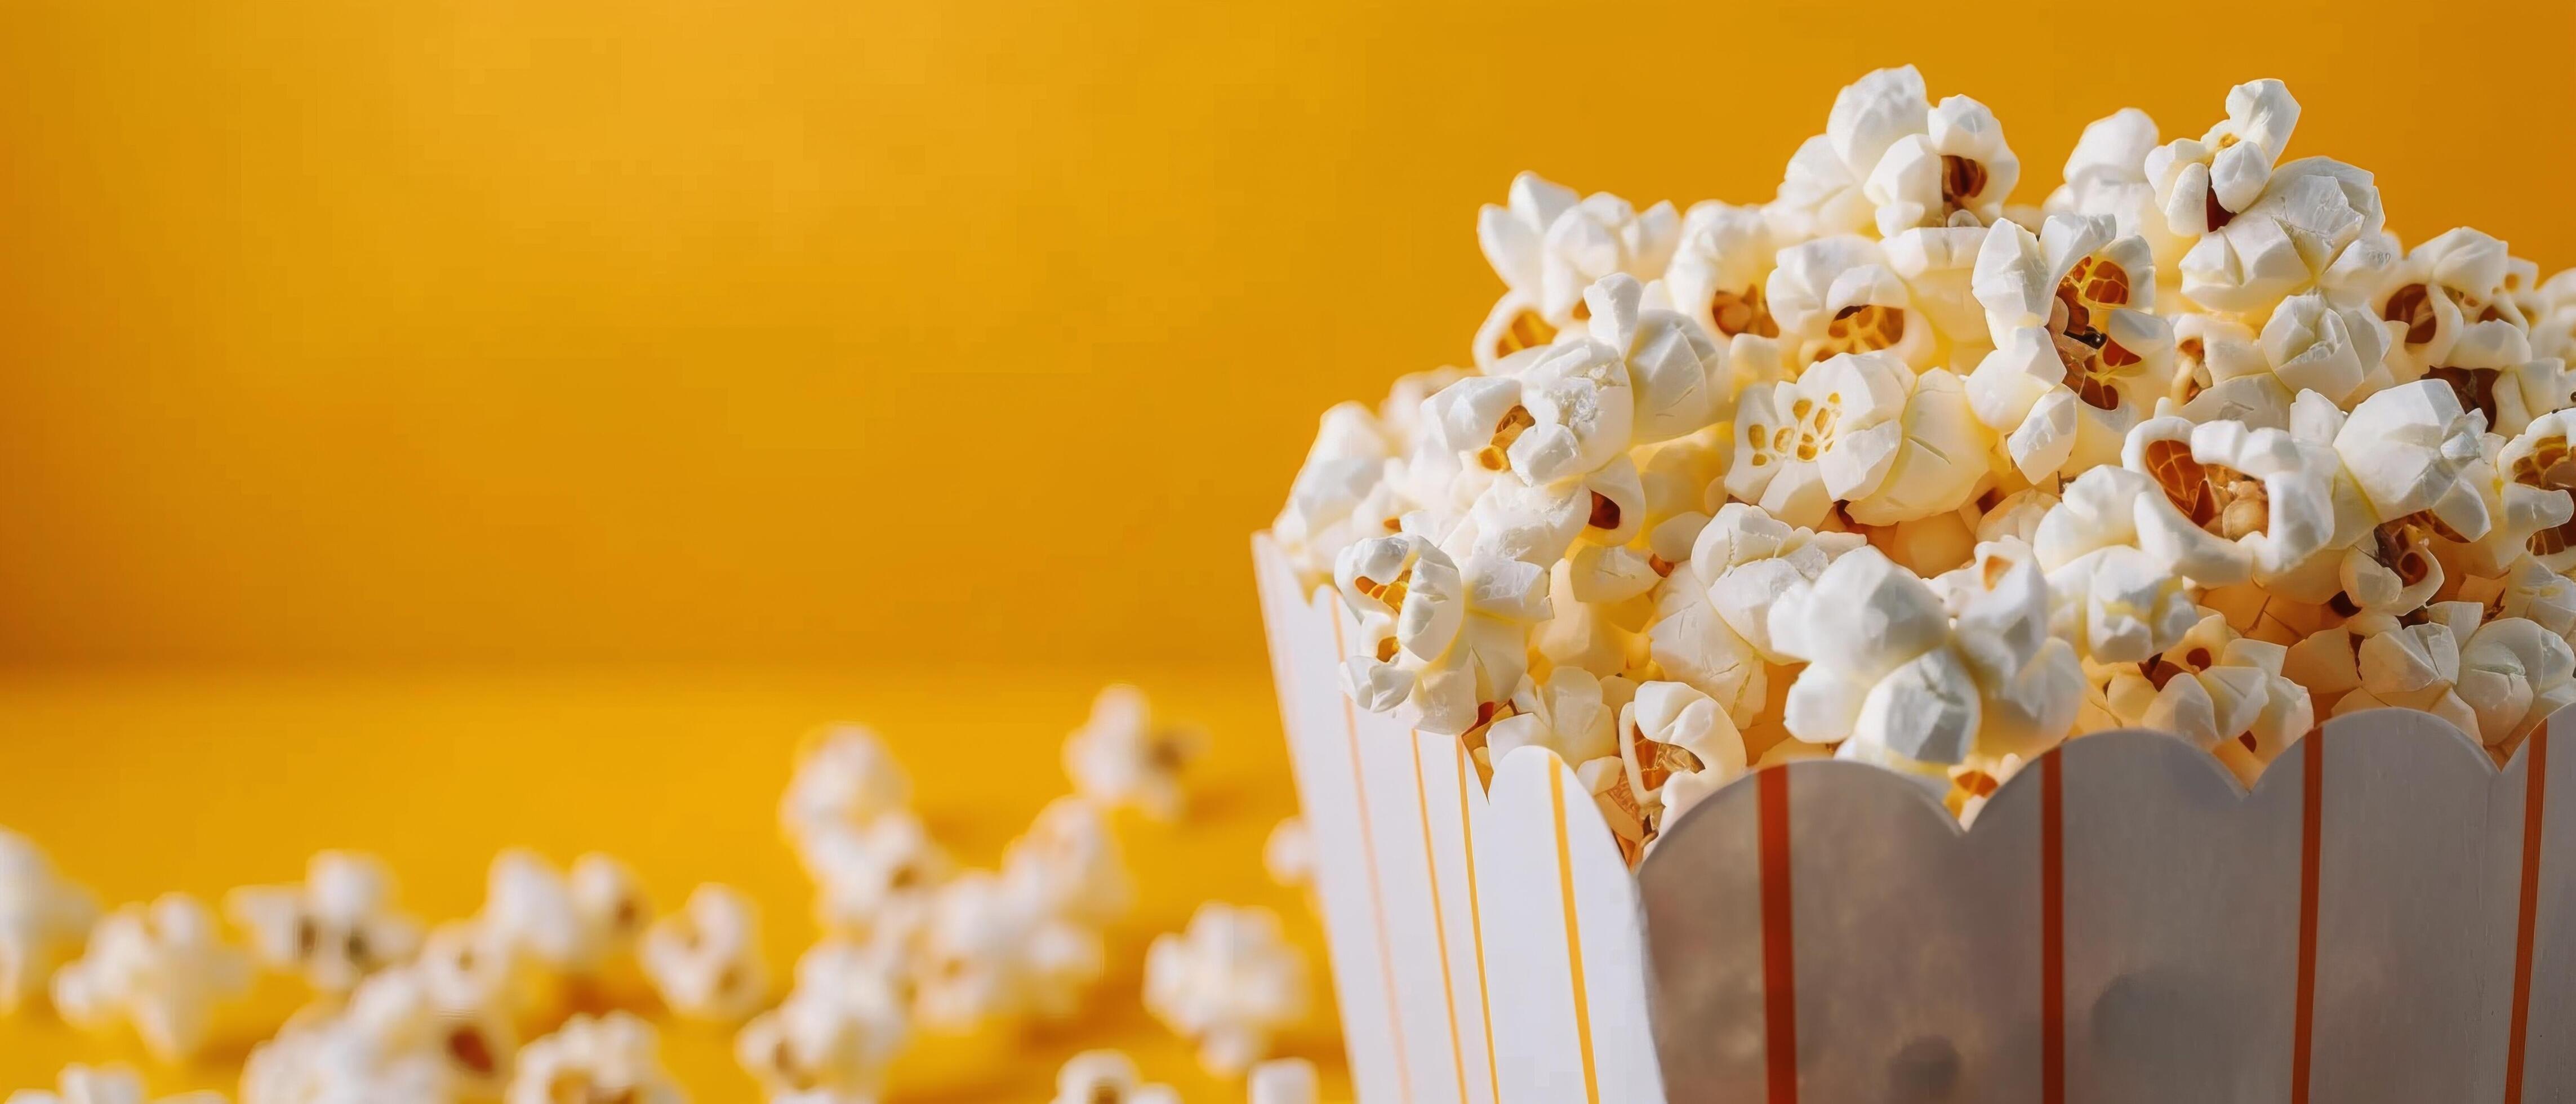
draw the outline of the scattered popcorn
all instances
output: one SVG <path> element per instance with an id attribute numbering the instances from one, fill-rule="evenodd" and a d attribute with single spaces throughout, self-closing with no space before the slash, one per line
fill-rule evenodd
<path id="1" fill-rule="evenodd" d="M 650 919 L 650 911 L 630 870 L 607 856 L 587 853 L 576 860 L 567 877 L 531 851 L 502 851 L 492 863 L 482 921 L 524 962 L 566 976 L 581 977 L 595 973 L 612 958 L 627 952 Z"/>
<path id="2" fill-rule="evenodd" d="M 1262 1062 L 1251 1068 L 1247 1081 L 1247 1104 L 1316 1104 L 1320 1093 L 1318 1072 L 1312 1062 L 1302 1058 L 1285 1058 Z"/>
<path id="3" fill-rule="evenodd" d="M 96 901 L 88 891 L 60 877 L 48 856 L 29 839 L 0 828 L 0 1016 L 12 1015 L 42 989 L 56 967 L 76 954 L 98 913 Z"/>
<path id="4" fill-rule="evenodd" d="M 1302 817 L 1292 816 L 1279 822 L 1266 839 L 1263 854 L 1264 868 L 1275 884 L 1288 888 L 1299 888 L 1313 885 L 1316 861 L 1315 846 L 1311 832 Z"/>
<path id="5" fill-rule="evenodd" d="M 774 1104 L 877 1104 L 886 1068 L 907 1044 L 911 1028 L 901 989 L 900 970 L 885 949 L 829 939 L 808 951 L 797 964 L 794 989 L 780 1005 L 753 1018 L 736 1037 L 736 1058 Z"/>
<path id="6" fill-rule="evenodd" d="M 883 815 L 905 809 L 910 795 L 910 780 L 873 731 L 858 725 L 836 725 L 808 736 L 780 805 L 781 825 L 790 841 L 800 842 L 810 835 L 836 828 L 863 829 Z"/>
<path id="7" fill-rule="evenodd" d="M 1143 1083 L 1133 1060 L 1122 1052 L 1113 1050 L 1092 1050 L 1077 1054 L 1061 1067 L 1058 1074 L 1056 1093 L 1049 1104 L 1181 1104 L 1178 1092 L 1167 1085 Z"/>
<path id="8" fill-rule="evenodd" d="M 681 1104 L 688 1098 L 662 1067 L 657 1036 L 649 1024 L 621 1011 L 597 1017 L 577 1013 L 553 1034 L 530 1042 L 520 1053 L 505 1098 L 507 1104 L 556 1104 L 563 1101 L 616 1101 L 637 1104 Z"/>
<path id="9" fill-rule="evenodd" d="M 679 911 L 666 915 L 648 927 L 638 947 L 639 962 L 665 1005 L 681 1017 L 718 1022 L 737 1022 L 759 1008 L 767 996 L 767 969 L 760 952 L 758 907 L 748 896 L 727 886 L 709 883 L 696 887 Z"/>
<path id="10" fill-rule="evenodd" d="M 1006 890 L 1038 911 L 1094 927 L 1103 927 L 1125 916 L 1133 893 L 1120 848 L 1107 817 L 1090 803 L 1071 796 L 1056 799 L 1040 811 L 1026 834 L 1012 841 L 1004 850 L 1000 874 Z"/>
<path id="11" fill-rule="evenodd" d="M 250 937 L 250 950 L 264 967 L 298 973 L 320 993 L 345 994 L 370 973 L 412 957 L 422 938 L 417 922 L 395 911 L 395 888 L 391 873 L 373 856 L 327 850 L 312 857 L 302 886 L 239 888 L 226 895 L 226 912 Z"/>
<path id="12" fill-rule="evenodd" d="M 1095 700 L 1089 720 L 1065 739 L 1063 764 L 1079 795 L 1105 810 L 1131 806 L 1162 822 L 1178 819 L 1186 803 L 1186 770 L 1199 753 L 1204 738 L 1195 730 L 1156 724 L 1143 693 L 1132 686 L 1106 687 Z"/>
<path id="13" fill-rule="evenodd" d="M 1202 903 L 1185 932 L 1159 936 L 1149 948 L 1145 970 L 1145 1004 L 1158 1019 L 1197 1047 L 1201 1066 L 1216 1076 L 1237 1077 L 1267 1054 L 1275 1033 L 1305 1017 L 1308 983 L 1303 955 L 1283 938 L 1276 915 L 1263 908 Z"/>
<path id="14" fill-rule="evenodd" d="M 901 812 L 881 816 L 864 829 L 836 829 L 808 838 L 804 853 L 805 868 L 817 884 L 816 913 L 818 923 L 828 932 L 859 935 L 909 932 L 927 911 L 935 891 L 951 875 L 951 863 L 914 814 Z"/>
<path id="15" fill-rule="evenodd" d="M 214 915 L 194 897 L 175 893 L 162 895 L 148 905 L 128 904 L 106 915 L 92 928 L 85 956 L 60 968 L 52 978 L 52 1001 L 67 1023 L 86 1031 L 104 1031 L 124 1022 L 130 1024 L 155 1060 L 177 1064 L 195 1055 L 206 1040 L 216 1004 L 244 993 L 251 978 L 246 957 L 222 943 Z"/>
<path id="16" fill-rule="evenodd" d="M 1056 1020 L 1074 1012 L 1080 993 L 1105 972 L 1105 950 L 1099 934 L 1014 898 L 995 875 L 971 870 L 941 886 L 919 933 L 913 965 L 914 1021 L 935 1031 L 963 1032 L 989 1021 L 1010 1021 L 1027 1015 Z"/>
<path id="17" fill-rule="evenodd" d="M 7 1104 L 144 1104 L 149 1099 L 141 1078 L 130 1069 L 114 1066 L 92 1067 L 72 1063 L 61 1070 L 58 1077 L 58 1091 L 20 1090 L 7 1097 Z M 194 1092 L 159 1098 L 159 1104 L 223 1104 L 224 1099 L 220 1093 Z"/>

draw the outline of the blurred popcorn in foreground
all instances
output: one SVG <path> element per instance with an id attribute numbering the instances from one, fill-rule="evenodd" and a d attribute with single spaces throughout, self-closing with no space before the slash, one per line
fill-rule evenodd
<path id="1" fill-rule="evenodd" d="M 1185 932 L 1160 935 L 1149 948 L 1145 969 L 1145 1004 L 1170 1029 L 1196 1046 L 1200 1063 L 1209 1073 L 1226 1077 L 1239 1076 L 1268 1054 L 1276 1033 L 1302 1020 L 1306 1013 L 1308 982 L 1303 954 L 1285 941 L 1276 915 L 1265 909 L 1210 902 L 1200 905 Z"/>
<path id="2" fill-rule="evenodd" d="M 214 916 L 200 901 L 186 894 L 165 894 L 147 905 L 129 903 L 103 917 L 92 930 L 85 956 L 56 971 L 52 981 L 53 1003 L 68 1024 L 93 1033 L 129 1023 L 153 1058 L 169 1064 L 192 1058 L 205 1042 L 217 1004 L 243 994 L 250 981 L 250 965 L 241 953 L 222 943 Z"/>
<path id="3" fill-rule="evenodd" d="M 7 1097 L 6 1104 L 145 1104 L 149 1099 L 141 1078 L 130 1069 L 115 1066 L 95 1067 L 73 1064 L 62 1068 L 58 1078 L 58 1091 L 20 1090 Z M 158 1104 L 224 1104 L 223 1095 L 211 1092 L 191 1092 L 158 1099 Z"/>
<path id="4" fill-rule="evenodd" d="M 910 797 L 910 780 L 873 731 L 859 725 L 838 725 L 819 730 L 807 738 L 780 806 L 781 825 L 790 840 L 800 845 L 813 834 L 836 829 L 863 829 L 881 816 L 904 809 Z"/>
<path id="5" fill-rule="evenodd" d="M 1065 769 L 1079 795 L 1105 811 L 1130 806 L 1161 822 L 1179 819 L 1186 802 L 1185 771 L 1200 753 L 1204 737 L 1194 730 L 1157 724 L 1141 689 L 1115 684 L 1099 692 L 1088 721 L 1066 738 L 1063 751 Z"/>
<path id="6" fill-rule="evenodd" d="M 1279 821 L 1266 839 L 1263 852 L 1264 868 L 1272 880 L 1280 886 L 1290 888 L 1311 887 L 1315 871 L 1315 846 L 1310 830 L 1302 817 L 1292 816 Z"/>
<path id="7" fill-rule="evenodd" d="M 1093 927 L 1107 926 L 1126 915 L 1132 893 L 1128 872 L 1106 814 L 1079 798 L 1068 796 L 1051 801 L 1034 820 L 1026 833 L 1010 842 L 1002 857 L 1001 876 L 1007 891 L 1035 910 Z"/>
<path id="8" fill-rule="evenodd" d="M 56 967 L 77 953 L 98 913 L 96 899 L 86 890 L 60 877 L 48 856 L 29 839 L 0 828 L 0 1017 L 13 1014 L 42 989 Z"/>
<path id="9" fill-rule="evenodd" d="M 904 1000 L 900 965 L 883 949 L 829 939 L 808 951 L 797 964 L 794 988 L 780 1005 L 753 1018 L 736 1036 L 735 1057 L 774 1104 L 877 1104 L 885 1069 L 902 1050 L 910 1037 L 910 1020 Z"/>
<path id="10" fill-rule="evenodd" d="M 1318 1072 L 1312 1062 L 1302 1058 L 1287 1058 L 1262 1062 L 1251 1068 L 1247 1080 L 1247 1104 L 1316 1104 L 1320 1092 Z"/>
<path id="11" fill-rule="evenodd" d="M 1123 1052 L 1112 1050 L 1093 1050 L 1077 1054 L 1058 1071 L 1056 1091 L 1049 1104 L 1180 1104 L 1181 1098 L 1176 1090 L 1166 1085 L 1143 1083 L 1134 1062 Z"/>
<path id="12" fill-rule="evenodd" d="M 681 909 L 654 922 L 642 937 L 638 954 L 644 970 L 666 1007 L 683 1018 L 723 1022 L 736 1022 L 758 1008 L 767 997 L 767 970 L 760 954 L 758 907 L 749 897 L 727 886 L 707 882 L 695 888 Z"/>
<path id="13" fill-rule="evenodd" d="M 617 956 L 627 953 L 652 916 L 632 872 L 614 858 L 595 853 L 579 856 L 566 876 L 533 852 L 513 849 L 499 853 L 492 864 L 482 920 L 501 942 L 530 966 L 572 977 L 592 976 Z"/>
<path id="14" fill-rule="evenodd" d="M 992 873 L 971 870 L 942 886 L 918 937 L 911 963 L 915 1020 L 925 1027 L 944 1032 L 963 1032 L 993 1021 L 1008 1021 L 1031 1015 L 1054 1020 L 1073 1013 L 1081 992 L 1105 970 L 1105 951 L 1097 931 L 1065 920 L 1014 897 Z"/>
<path id="15" fill-rule="evenodd" d="M 552 1035 L 532 1041 L 521 1051 L 505 1098 L 506 1104 L 559 1104 L 564 1101 L 616 1101 L 622 1104 L 683 1104 L 688 1098 L 662 1068 L 657 1037 L 651 1025 L 621 1011 L 598 1017 L 576 1014 Z"/>
<path id="16" fill-rule="evenodd" d="M 416 965 L 383 970 L 364 981 L 337 1012 L 309 1009 L 249 1055 L 241 1082 L 242 1104 L 299 1104 L 310 1101 L 432 1101 L 493 1097 L 505 1086 L 517 1037 L 507 1017 L 481 1005 L 450 1005 L 433 980 Z"/>
<path id="17" fill-rule="evenodd" d="M 416 921 L 395 911 L 395 884 L 392 874 L 375 857 L 327 850 L 312 857 L 302 886 L 236 888 L 226 896 L 226 912 L 249 935 L 251 952 L 265 967 L 299 974 L 319 992 L 331 995 L 345 994 L 371 972 L 412 957 L 422 936 Z"/>
<path id="18" fill-rule="evenodd" d="M 928 910 L 939 886 L 952 874 L 951 862 L 909 811 L 883 815 L 861 830 L 835 828 L 813 836 L 805 856 L 808 873 L 817 882 L 816 920 L 828 932 L 852 935 L 883 934 L 896 939 L 915 928 Z"/>

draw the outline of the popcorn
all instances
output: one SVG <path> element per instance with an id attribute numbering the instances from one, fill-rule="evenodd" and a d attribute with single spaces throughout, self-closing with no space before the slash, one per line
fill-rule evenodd
<path id="1" fill-rule="evenodd" d="M 1172 821 L 1181 815 L 1186 799 L 1185 771 L 1198 754 L 1204 737 L 1194 730 L 1155 723 L 1142 690 L 1115 684 L 1102 690 L 1095 700 L 1089 720 L 1066 738 L 1063 753 L 1065 769 L 1078 794 L 1104 810 L 1131 806 L 1160 821 Z"/>
<path id="2" fill-rule="evenodd" d="M 1167 1085 L 1143 1083 L 1134 1062 L 1122 1052 L 1111 1050 L 1092 1050 L 1077 1054 L 1059 1069 L 1056 1092 L 1050 1104 L 1179 1104 L 1181 1098 L 1176 1090 Z"/>
<path id="3" fill-rule="evenodd" d="M 1128 874 L 1107 818 L 1098 809 L 1077 798 L 1062 796 L 1041 810 L 1026 834 L 1010 842 L 1004 852 L 1000 874 L 1006 890 L 1042 912 L 1094 927 L 1106 926 L 1127 914 L 1131 896 Z"/>
<path id="4" fill-rule="evenodd" d="M 129 1069 L 117 1066 L 91 1067 L 75 1063 L 62 1068 L 58 1078 L 58 1092 L 23 1089 L 7 1097 L 8 1104 L 144 1104 L 148 1097 L 141 1078 Z M 221 1093 L 193 1092 L 160 1098 L 159 1104 L 223 1104 Z"/>
<path id="5" fill-rule="evenodd" d="M 911 812 L 883 815 L 865 829 L 836 831 L 817 836 L 806 852 L 807 870 L 817 883 L 816 914 L 818 924 L 828 932 L 859 934 L 878 932 L 909 932 L 927 912 L 937 887 L 950 876 L 951 862 Z"/>
<path id="6" fill-rule="evenodd" d="M 1286 1058 L 1261 1062 L 1250 1069 L 1247 1081 L 1247 1104 L 1316 1104 L 1319 1094 L 1319 1077 L 1313 1062 L 1300 1058 Z"/>
<path id="7" fill-rule="evenodd" d="M 1629 789 L 1645 809 L 1654 812 L 1658 828 L 1683 815 L 1693 805 L 1748 770 L 1744 740 L 1731 719 L 1710 697 L 1682 683 L 1657 681 L 1639 685 L 1634 701 L 1619 710 L 1619 752 Z"/>
<path id="8" fill-rule="evenodd" d="M 312 857 L 303 886 L 244 887 L 227 894 L 226 911 L 249 934 L 252 953 L 267 968 L 300 973 L 318 992 L 345 994 L 369 973 L 412 957 L 422 937 L 417 922 L 394 911 L 395 890 L 391 873 L 373 856 L 327 850 Z"/>
<path id="9" fill-rule="evenodd" d="M 804 1104 L 875 1104 L 881 1092 L 886 1069 L 909 1041 L 910 1027 L 897 971 L 886 954 L 843 941 L 828 940 L 809 950 L 797 963 L 795 988 L 778 1007 L 754 1017 L 736 1037 L 736 1058 L 772 1102 L 798 1101 Z"/>
<path id="10" fill-rule="evenodd" d="M 2222 420 L 2196 424 L 2180 417 L 2159 417 L 2133 428 L 2123 449 L 2122 466 L 2153 479 L 2160 494 L 2141 496 L 2136 521 L 2141 547 L 2192 580 L 2207 585 L 2223 585 L 2284 572 L 2327 546 L 2336 529 L 2330 501 L 2334 474 L 2297 446 L 2289 432 Z"/>
<path id="11" fill-rule="evenodd" d="M 1095 931 L 1040 912 L 1009 895 L 995 876 L 972 870 L 941 886 L 919 934 L 913 973 L 915 1022 L 938 1031 L 966 1031 L 992 1020 L 1006 1021 L 1030 1014 L 1052 1019 L 1071 1014 L 1082 991 L 1105 970 L 1103 941 Z"/>
<path id="12" fill-rule="evenodd" d="M 2001 125 L 1986 106 L 1966 96 L 1951 96 L 1928 111 L 1923 132 L 1905 135 L 1889 146 L 1864 180 L 1863 192 L 1877 207 L 1874 219 L 1881 235 L 1891 238 L 1913 227 L 1988 226 L 2000 220 L 2004 200 L 2019 178 L 2019 160 L 2004 142 Z"/>
<path id="13" fill-rule="evenodd" d="M 1578 311 L 1584 289 L 1602 277 L 1623 273 L 1643 280 L 1659 277 L 1673 255 L 1680 229 L 1679 219 L 1670 203 L 1659 203 L 1640 213 L 1620 198 L 1602 192 L 1577 200 L 1575 192 L 1524 172 L 1511 185 L 1507 207 L 1485 206 L 1480 213 L 1477 237 L 1486 257 L 1508 289 L 1478 333 L 1476 363 L 1482 369 L 1515 352 L 1550 343 L 1567 324 L 1584 320 Z"/>
<path id="14" fill-rule="evenodd" d="M 44 852 L 22 836 L 0 828 L 0 1017 L 12 1014 L 39 992 L 57 965 L 74 956 L 97 915 L 97 901 L 87 890 L 62 878 Z"/>
<path id="15" fill-rule="evenodd" d="M 1791 364 L 1799 367 L 1848 353 L 1889 352 L 1910 366 L 1927 367 L 1938 346 L 1936 331 L 1914 309 L 1913 290 L 1894 269 L 1880 243 L 1854 235 L 1819 238 L 1783 249 L 1766 283 L 1766 295 Z"/>
<path id="16" fill-rule="evenodd" d="M 800 843 L 811 834 L 837 828 L 862 829 L 881 816 L 902 810 L 909 800 L 910 780 L 873 731 L 858 725 L 829 726 L 807 737 L 780 805 L 781 828 L 789 840 Z"/>
<path id="17" fill-rule="evenodd" d="M 651 917 L 632 873 L 611 857 L 594 853 L 578 857 L 566 877 L 533 852 L 514 849 L 497 854 L 491 868 L 482 920 L 524 962 L 570 977 L 592 976 L 614 956 L 625 953 Z"/>
<path id="18" fill-rule="evenodd" d="M 1196 1044 L 1201 1065 L 1213 1075 L 1238 1076 L 1267 1054 L 1275 1033 L 1305 1017 L 1307 994 L 1306 966 L 1302 954 L 1284 940 L 1276 916 L 1266 909 L 1202 903 L 1184 933 L 1160 935 L 1149 948 L 1145 970 L 1145 1004 L 1171 1030 Z"/>
<path id="19" fill-rule="evenodd" d="M 244 1073 L 244 1104 L 259 1100 L 413 1099 L 426 1100 L 497 1096 L 508 1084 L 517 1037 L 509 1017 L 486 1001 L 449 989 L 436 971 L 416 964 L 385 969 L 363 980 L 337 1014 L 291 1023 L 279 1037 L 255 1052 Z"/>
<path id="20" fill-rule="evenodd" d="M 195 897 L 173 893 L 156 898 L 150 905 L 128 904 L 106 915 L 92 928 L 85 956 L 60 968 L 52 977 L 52 1002 L 68 1024 L 86 1031 L 104 1031 L 121 1022 L 131 1023 L 149 1054 L 165 1063 L 179 1063 L 195 1055 L 206 1039 L 216 1003 L 244 993 L 251 977 L 244 956 L 221 942 L 214 916 Z"/>
<path id="21" fill-rule="evenodd" d="M 1266 839 L 1263 851 L 1264 868 L 1274 883 L 1286 888 L 1310 887 L 1314 882 L 1316 858 L 1314 840 L 1302 817 L 1293 816 L 1279 821 Z"/>
<path id="22" fill-rule="evenodd" d="M 2493 237 L 2463 228 L 2402 249 L 2369 172 L 2322 157 L 2286 158 L 2301 108 L 2278 80 L 2236 85 L 2209 131 L 2168 140 L 2144 113 L 2126 109 L 2089 125 L 2041 208 L 2008 206 L 2020 166 L 1992 112 L 1965 96 L 1934 103 L 1911 67 L 1871 72 L 1838 95 L 1823 134 L 1800 146 L 1769 205 L 1694 204 L 1683 220 L 1523 178 L 1479 234 L 1510 289 L 1479 336 L 1478 371 L 1409 376 L 1375 412 L 1354 402 L 1328 414 L 1273 537 L 1310 577 L 1327 559 L 1353 621 L 1341 681 L 1358 705 L 1458 739 L 1475 762 L 1533 743 L 1564 757 L 1633 862 L 1671 815 L 1744 767 L 1828 755 L 1886 766 L 1970 818 L 2012 773 L 2067 735 L 2143 723 L 2180 732 L 2248 780 L 2316 716 L 2378 700 L 2434 709 L 2506 751 L 2565 686 L 2558 647 L 2576 642 L 2576 471 L 2565 409 L 2576 405 L 2576 272 L 2548 279 Z"/>
<path id="23" fill-rule="evenodd" d="M 553 1034 L 530 1042 L 521 1052 L 506 1095 L 507 1104 L 554 1104 L 565 1100 L 631 1101 L 635 1104 L 681 1104 L 688 1098 L 661 1066 L 656 1035 L 651 1025 L 623 1012 L 611 1012 L 599 1018 L 577 1013 Z"/>
<path id="24" fill-rule="evenodd" d="M 736 1022 L 756 1010 L 766 997 L 766 967 L 759 950 L 757 905 L 741 892 L 711 882 L 695 888 L 680 910 L 653 922 L 639 943 L 639 960 L 666 1008 L 685 1018 L 721 1022 Z"/>
<path id="25" fill-rule="evenodd" d="M 2000 434 L 2017 469 L 2029 480 L 2111 463 L 2125 434 L 2143 415 L 2172 376 L 2172 325 L 2153 313 L 2155 268 L 2152 253 L 2142 237 L 2116 237 L 2111 217 L 2049 216 L 2040 237 L 2009 223 L 1989 231 L 1976 257 L 1975 288 L 1997 347 L 1979 362 L 1967 380 L 1967 393 L 1980 421 Z"/>

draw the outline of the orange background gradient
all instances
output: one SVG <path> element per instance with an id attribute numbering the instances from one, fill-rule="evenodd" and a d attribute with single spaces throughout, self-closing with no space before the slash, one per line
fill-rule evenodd
<path id="1" fill-rule="evenodd" d="M 1261 835 L 1293 806 L 1262 656 L 1245 537 L 1270 519 L 1324 407 L 1464 354 L 1499 286 L 1474 247 L 1473 217 L 1521 169 L 1637 199 L 1764 201 L 1841 86 L 1875 65 L 1918 62 L 1937 96 L 1966 92 L 1993 106 L 2025 165 L 2020 200 L 2043 196 L 2085 121 L 2138 105 L 2172 136 L 2201 133 L 2235 81 L 2283 77 L 2307 107 L 2291 153 L 2333 155 L 2378 172 L 2393 226 L 2409 241 L 2473 223 L 2553 270 L 2575 262 L 2576 5 L 2340 4 L 1651 4 L 1618 11 L 1558 3 L 951 3 L 21 0 L 0 13 L 0 815 L 112 901 L 294 878 L 319 846 L 385 854 L 426 916 L 468 912 L 496 847 L 620 853 L 667 908 L 700 879 L 734 880 L 762 899 L 777 970 L 810 938 L 804 882 L 774 835 L 773 805 L 798 733 L 833 718 L 875 722 L 914 771 L 932 828 L 981 865 L 1063 784 L 1054 747 L 1104 678 L 1131 678 L 1217 735 L 1204 818 L 1181 832 L 1122 824 L 1142 890 L 1137 918 L 1111 934 L 1112 976 L 1084 1024 L 1026 1041 L 956 1043 L 907 1058 L 898 1101 L 1039 1100 L 1073 1049 L 1119 1044 L 1202 1103 L 1231 1100 L 1135 1004 L 1142 945 L 1209 896 L 1280 907 L 1318 957 L 1311 920 L 1258 870 Z M 37 1084 L 61 1061 L 133 1054 L 35 1017 L 0 1023 L 0 1090 Z M 747 1098 L 721 1032 L 673 1029 L 665 1046 L 700 1100 Z M 156 1085 L 229 1085 L 223 1052 Z M 1328 1015 L 1290 1044 L 1329 1059 Z M 261 1029 L 249 1011 L 228 1026 L 231 1056 Z M 272 978 L 257 1007 L 278 1013 L 296 994 Z"/>

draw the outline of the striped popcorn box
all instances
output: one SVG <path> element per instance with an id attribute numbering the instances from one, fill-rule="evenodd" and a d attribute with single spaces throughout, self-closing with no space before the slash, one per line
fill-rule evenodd
<path id="1" fill-rule="evenodd" d="M 1267 538 L 1255 538 L 1256 569 L 1296 784 L 1316 844 L 1318 893 L 1353 1081 L 1362 1104 L 1429 1102 L 2032 1101 L 2542 1102 L 2576 1100 L 2576 814 L 2543 815 L 2576 786 L 2576 755 L 2550 756 L 2551 720 L 2500 771 L 2468 737 L 2430 715 L 2383 709 L 2333 719 L 2274 763 L 2249 793 L 2207 754 L 2157 732 L 2116 732 L 2071 741 L 2007 781 L 1966 830 L 1918 789 L 1866 765 L 1817 760 L 1757 771 L 1700 803 L 1632 873 L 1588 794 L 1559 759 L 1536 747 L 1504 755 L 1485 785 L 1454 740 L 1352 707 L 1336 677 L 1350 616 L 1328 591 L 1307 592 Z"/>

